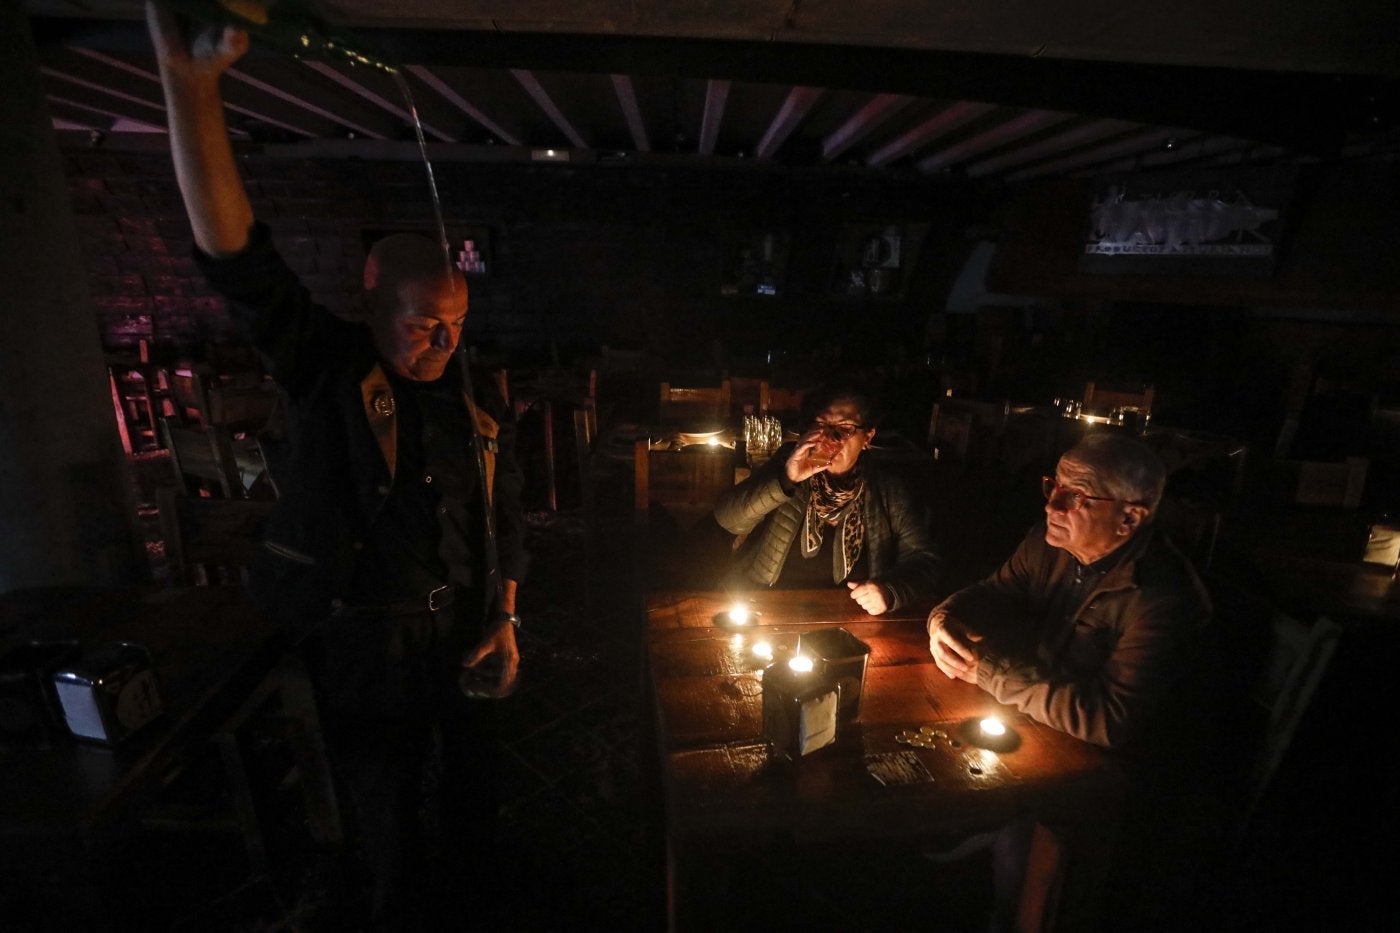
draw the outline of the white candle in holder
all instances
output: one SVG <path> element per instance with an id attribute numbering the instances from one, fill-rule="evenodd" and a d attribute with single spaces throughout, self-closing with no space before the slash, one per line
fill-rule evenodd
<path id="1" fill-rule="evenodd" d="M 743 625 L 748 623 L 750 615 L 748 608 L 741 604 L 735 604 L 728 612 L 729 621 L 733 624 L 738 625 Z"/>
<path id="2" fill-rule="evenodd" d="M 767 640 L 761 640 L 754 643 L 752 647 L 752 653 L 759 658 L 766 660 L 772 660 L 774 653 L 772 645 Z"/>
<path id="3" fill-rule="evenodd" d="M 791 670 L 798 672 L 807 672 L 813 670 L 813 661 L 811 657 L 798 654 L 789 659 L 788 665 Z"/>
<path id="4" fill-rule="evenodd" d="M 989 737 L 999 737 L 1005 734 L 1006 728 L 1003 722 L 997 717 L 988 717 L 981 720 L 980 727 L 982 734 Z"/>

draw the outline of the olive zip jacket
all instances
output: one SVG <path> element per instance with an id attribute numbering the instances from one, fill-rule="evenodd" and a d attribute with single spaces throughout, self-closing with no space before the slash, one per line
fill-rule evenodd
<path id="1" fill-rule="evenodd" d="M 940 563 L 927 525 L 926 513 L 902 478 L 882 468 L 878 460 L 866 454 L 859 463 L 867 484 L 863 507 L 865 527 L 864 553 L 868 556 L 869 578 L 884 587 L 891 609 L 903 608 L 933 598 Z M 741 537 L 736 544 L 735 570 L 750 582 L 770 587 L 777 582 L 803 523 L 811 488 L 810 480 L 798 484 L 789 492 L 785 487 L 785 462 L 793 446 L 786 444 L 744 481 L 725 493 L 716 505 L 715 518 L 724 529 Z"/>

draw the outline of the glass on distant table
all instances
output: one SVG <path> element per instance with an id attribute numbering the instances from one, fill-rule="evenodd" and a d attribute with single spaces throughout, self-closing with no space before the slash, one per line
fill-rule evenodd
<path id="1" fill-rule="evenodd" d="M 745 414 L 743 434 L 747 456 L 750 467 L 756 467 L 767 461 L 782 443 L 783 430 L 780 419 L 771 415 L 759 415 Z"/>

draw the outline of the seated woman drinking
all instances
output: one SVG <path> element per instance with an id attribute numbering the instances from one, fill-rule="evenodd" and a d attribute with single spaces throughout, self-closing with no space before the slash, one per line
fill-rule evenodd
<path id="1" fill-rule="evenodd" d="M 813 422 L 794 445 L 783 447 L 746 480 L 721 496 L 714 513 L 719 524 L 741 538 L 728 581 L 729 588 L 846 586 L 852 598 L 870 615 L 878 615 L 934 596 L 938 562 L 922 509 L 906 483 L 865 454 L 876 434 L 875 413 L 871 398 L 861 390 L 845 387 L 821 393 Z"/>

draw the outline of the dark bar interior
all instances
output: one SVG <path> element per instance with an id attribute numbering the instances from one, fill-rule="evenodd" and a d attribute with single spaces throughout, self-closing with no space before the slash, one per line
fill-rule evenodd
<path id="1" fill-rule="evenodd" d="M 296 403 L 271 361 L 282 337 L 257 345 L 230 294 L 246 270 L 200 258 L 171 151 L 174 123 L 142 12 L 136 3 L 6 3 L 2 16 L 4 277 L 11 287 L 0 312 L 0 929 L 740 929 L 756 927 L 1120 930 L 1121 903 L 1170 905 L 1142 929 L 1378 929 L 1394 862 L 1385 853 L 1400 786 L 1383 696 L 1400 620 L 1400 13 L 1393 2 L 1125 5 L 1106 18 L 1082 0 L 958 13 L 893 1 L 706 5 L 702 12 L 618 0 L 323 5 L 334 38 L 294 60 L 274 30 L 313 4 L 285 0 L 222 79 L 222 109 L 245 202 L 311 300 L 341 322 L 305 341 L 306 354 L 353 322 L 386 382 L 340 389 L 340 401 L 368 419 L 342 450 Z M 1048 515 L 1141 502 L 1074 484 L 1062 456 L 1095 439 L 1133 437 L 1166 471 L 1150 531 L 1188 560 L 1206 596 L 1227 689 L 1214 695 L 1199 729 L 1219 738 L 1199 767 L 1201 800 L 1151 846 L 1139 888 L 1116 887 L 1136 775 L 1109 742 L 960 681 L 931 656 L 925 625 L 934 607 L 994 573 Z M 364 557 L 332 611 L 400 612 L 362 594 L 421 577 L 387 543 L 461 504 L 470 573 L 426 590 L 429 619 L 481 596 L 518 646 L 518 680 L 482 677 L 460 720 L 443 720 L 418 778 L 411 877 L 358 917 L 358 841 L 375 838 L 374 807 L 351 800 L 340 735 L 355 714 L 330 713 L 318 622 L 246 595 L 269 551 L 323 569 L 333 560 L 273 540 L 278 517 L 309 495 L 299 463 L 317 446 L 362 502 L 380 495 L 398 509 L 391 531 L 339 528 L 328 554 L 383 552 L 384 581 L 363 580 Z M 727 520 L 723 503 L 767 477 L 789 497 L 800 447 L 816 436 L 811 463 L 913 490 L 915 525 L 936 555 L 936 582 L 877 587 L 878 611 L 820 574 L 735 585 L 735 567 L 768 542 Z M 404 434 L 432 408 L 419 376 L 395 368 L 375 318 L 372 248 L 409 232 L 441 244 L 470 308 L 446 379 L 472 462 Z M 822 547 L 851 581 L 885 579 L 882 533 L 845 521 Z M 1019 827 L 1028 873 L 1015 919 L 1000 910 L 1001 846 Z M 391 498 L 408 463 L 431 482 L 443 463 L 482 484 Z M 492 764 L 465 768 L 443 729 L 484 736 Z M 380 489 L 361 476 L 353 440 L 389 465 Z M 492 810 L 490 835 L 472 836 L 472 801 Z M 220 2 L 169 5 L 201 17 Z"/>

